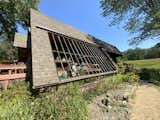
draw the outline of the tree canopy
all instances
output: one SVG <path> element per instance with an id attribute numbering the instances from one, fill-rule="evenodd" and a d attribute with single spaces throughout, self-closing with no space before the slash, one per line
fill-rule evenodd
<path id="1" fill-rule="evenodd" d="M 156 58 L 160 58 L 160 43 L 157 43 L 155 46 L 147 49 L 142 49 L 138 48 L 134 49 L 130 49 L 124 52 L 123 53 L 123 60 L 138 60 L 147 59 Z"/>
<path id="2" fill-rule="evenodd" d="M 17 32 L 17 25 L 21 25 L 26 30 L 29 25 L 29 14 L 30 8 L 37 9 L 38 7 L 39 0 L 0 0 L 0 61 L 2 61 L 7 60 L 12 61 L 16 59 L 17 59 L 17 49 L 13 47 L 13 43 L 14 37 L 15 32 Z"/>
<path id="3" fill-rule="evenodd" d="M 124 26 L 123 26 L 125 29 L 126 30 L 135 36 L 130 40 L 130 44 L 132 45 L 134 44 L 138 44 L 143 41 L 150 39 L 159 39 L 160 37 L 160 0 L 101 0 L 100 3 L 101 3 L 101 7 L 103 11 L 103 16 L 108 18 L 112 20 L 110 20 L 110 25 L 114 25 L 119 24 L 123 21 Z"/>
<path id="4" fill-rule="evenodd" d="M 5 39 L 10 40 L 12 41 L 14 37 L 14 33 L 17 31 L 17 24 L 22 25 L 22 27 L 26 29 L 27 26 L 29 26 L 29 12 L 30 8 L 37 9 L 37 8 L 39 1 L 40 0 L 0 0 L 0 39 Z"/>

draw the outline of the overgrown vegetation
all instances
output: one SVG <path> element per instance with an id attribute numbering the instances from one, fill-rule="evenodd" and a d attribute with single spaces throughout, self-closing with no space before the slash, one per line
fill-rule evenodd
<path id="1" fill-rule="evenodd" d="M 83 94 L 85 99 L 86 99 L 89 103 L 91 99 L 92 101 L 92 98 L 98 95 L 104 94 L 105 93 L 109 90 L 111 89 L 115 89 L 121 84 L 125 82 L 133 83 L 134 82 L 138 82 L 140 80 L 139 76 L 134 74 L 135 73 L 128 73 L 126 74 L 118 74 L 108 78 L 109 77 L 104 78 L 103 82 L 101 82 L 98 84 L 97 85 L 94 89 L 95 90 L 88 91 L 88 92 Z"/>
<path id="2" fill-rule="evenodd" d="M 141 79 L 145 81 L 154 83 L 156 85 L 160 86 L 160 69 L 147 69 L 143 68 L 145 69 L 141 69 L 141 76 L 140 74 Z"/>
<path id="3" fill-rule="evenodd" d="M 132 73 L 127 73 L 129 74 L 121 74 L 115 75 L 112 77 L 107 78 L 109 77 L 104 78 L 103 82 L 101 82 L 92 90 L 88 91 L 84 93 L 81 93 L 79 87 L 79 83 L 71 83 L 65 86 L 61 87 L 58 91 L 54 92 L 49 92 L 41 93 L 38 95 L 32 95 L 29 91 L 29 85 L 24 82 L 13 83 L 8 90 L 0 92 L 0 119 L 3 120 L 56 120 L 62 120 L 66 119 L 71 120 L 83 120 L 87 119 L 87 105 L 92 99 L 94 97 L 98 95 L 102 94 L 106 92 L 110 89 L 113 89 L 123 82 L 130 82 L 137 81 L 139 80 L 138 76 Z"/>
<path id="4" fill-rule="evenodd" d="M 35 97 L 31 95 L 26 84 L 22 82 L 23 83 L 13 84 L 13 86 L 9 90 L 1 92 L 0 95 L 1 96 L 0 103 L 0 119 L 3 120 L 62 120 L 66 119 L 73 120 L 85 120 L 87 115 L 86 102 L 83 97 L 79 90 L 77 85 L 76 84 L 72 84 L 68 85 L 61 91 L 60 91 L 53 93 L 42 93 Z"/>

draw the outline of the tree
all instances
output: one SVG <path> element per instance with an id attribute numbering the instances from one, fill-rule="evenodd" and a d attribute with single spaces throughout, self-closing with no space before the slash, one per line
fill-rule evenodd
<path id="1" fill-rule="evenodd" d="M 103 8 L 103 13 L 102 13 L 104 17 L 111 18 L 110 25 L 114 25 L 119 24 L 123 21 L 123 26 L 125 29 L 126 30 L 135 36 L 130 41 L 130 43 L 131 45 L 136 44 L 136 45 L 143 41 L 150 39 L 159 39 L 160 37 L 160 0 L 102 0 L 100 1 L 101 5 L 102 10 Z"/>
<path id="2" fill-rule="evenodd" d="M 138 60 L 147 59 L 156 58 L 160 58 L 160 45 L 159 47 L 160 43 L 157 43 L 156 45 L 150 48 L 146 49 L 142 49 L 138 48 L 134 49 L 130 49 L 126 51 L 123 52 L 123 60 Z"/>
<path id="3" fill-rule="evenodd" d="M 17 49 L 13 47 L 13 43 L 14 37 L 15 32 L 17 32 L 17 25 L 21 25 L 26 30 L 29 25 L 29 14 L 30 8 L 37 9 L 39 1 L 40 0 L 0 0 L 0 61 L 7 60 L 12 61 L 16 59 L 17 57 Z"/>
<path id="4" fill-rule="evenodd" d="M 18 56 L 17 51 L 17 49 L 12 47 L 13 43 L 13 41 L 10 41 L 4 40 L 0 42 L 0 61 L 7 61 L 5 60 L 10 61 L 12 61 L 17 59 L 18 58 L 17 54 Z"/>
<path id="5" fill-rule="evenodd" d="M 4 39 L 8 40 L 13 41 L 14 35 L 17 30 L 17 24 L 22 25 L 22 27 L 26 29 L 29 24 L 29 12 L 30 8 L 37 9 L 37 6 L 39 2 L 39 0 L 0 0 L 0 39 Z"/>

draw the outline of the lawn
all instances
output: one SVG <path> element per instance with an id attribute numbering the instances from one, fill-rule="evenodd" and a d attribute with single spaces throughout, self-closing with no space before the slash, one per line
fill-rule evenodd
<path id="1" fill-rule="evenodd" d="M 138 69 L 143 68 L 154 68 L 158 69 L 159 68 L 160 70 L 160 58 L 156 58 L 154 59 L 150 59 L 140 60 L 136 60 L 126 61 L 126 63 L 131 64 L 136 68 Z"/>

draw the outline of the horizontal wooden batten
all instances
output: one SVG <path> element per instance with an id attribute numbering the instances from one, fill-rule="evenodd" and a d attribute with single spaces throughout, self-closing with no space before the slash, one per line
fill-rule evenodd
<path id="1" fill-rule="evenodd" d="M 99 46 L 93 42 L 94 43 L 87 42 L 83 40 L 76 38 L 75 38 L 71 36 L 65 35 L 57 31 L 54 31 L 54 30 L 47 27 L 42 26 L 40 25 L 36 25 L 37 28 L 50 32 L 53 32 L 55 34 L 61 35 L 67 38 L 71 38 L 76 40 L 81 41 L 92 44 L 96 46 Z"/>
<path id="2" fill-rule="evenodd" d="M 110 71 L 112 72 L 99 73 L 100 74 L 87 75 L 79 77 L 71 78 L 73 79 L 67 79 L 63 81 L 58 82 L 53 84 L 48 84 L 35 87 L 32 89 L 36 89 L 46 87 L 54 86 L 67 83 L 81 80 L 89 78 L 98 77 L 98 76 L 109 75 L 116 73 L 118 72 L 116 71 Z"/>
<path id="3" fill-rule="evenodd" d="M 6 80 L 10 80 L 21 79 L 25 79 L 26 77 L 26 73 L 16 73 L 18 74 L 13 74 L 7 75 L 9 74 L 5 75 L 0 75 L 0 81 Z"/>

